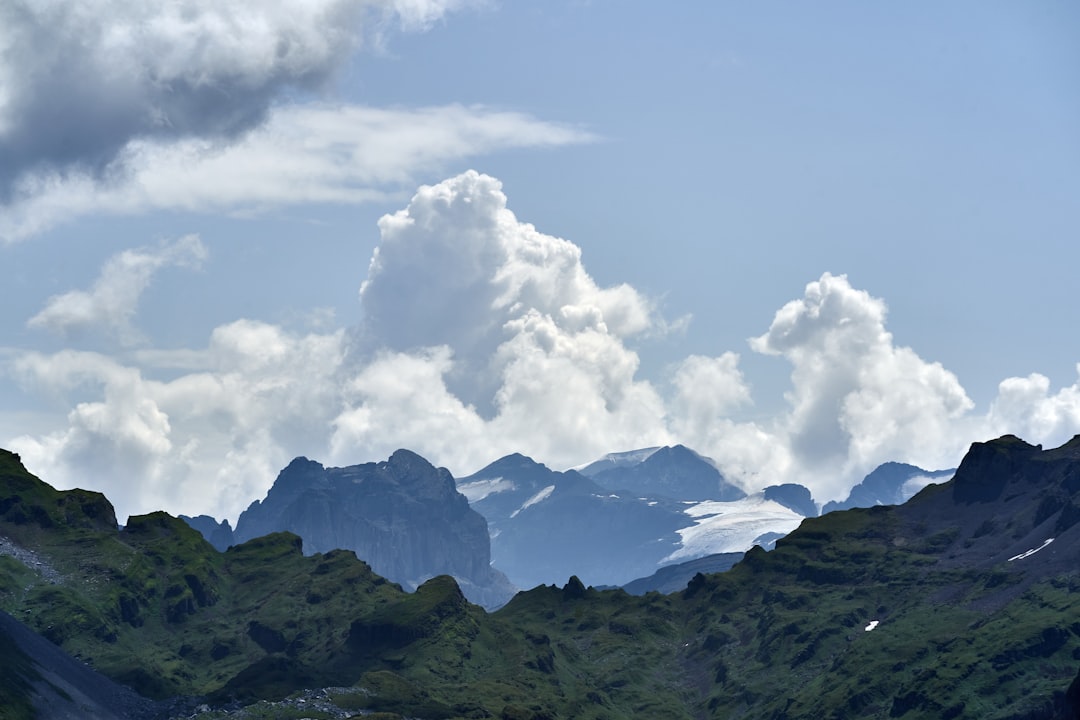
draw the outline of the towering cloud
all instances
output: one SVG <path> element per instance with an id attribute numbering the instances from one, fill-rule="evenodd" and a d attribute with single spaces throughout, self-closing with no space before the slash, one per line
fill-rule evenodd
<path id="1" fill-rule="evenodd" d="M 580 460 L 586 452 L 665 439 L 662 401 L 649 383 L 635 379 L 639 358 L 623 344 L 625 339 L 663 325 L 648 301 L 628 285 L 600 288 L 582 266 L 580 248 L 570 242 L 544 234 L 512 215 L 498 180 L 471 171 L 434 186 L 421 188 L 407 208 L 380 220 L 382 236 L 361 289 L 362 321 L 358 345 L 367 352 L 379 352 L 377 363 L 430 364 L 429 378 L 446 384 L 431 397 L 451 395 L 459 400 L 452 414 L 469 413 L 457 432 L 468 433 L 483 428 L 487 447 L 530 451 L 556 464 Z M 335 447 L 366 443 L 380 424 L 370 422 L 376 397 L 364 393 L 358 406 L 338 419 Z M 457 445 L 476 466 L 486 461 L 474 449 L 478 443 L 466 436 Z M 387 442 L 429 442 L 420 431 Z M 409 426 L 394 416 L 386 422 L 395 427 Z M 403 405 L 380 404 L 385 413 Z"/>

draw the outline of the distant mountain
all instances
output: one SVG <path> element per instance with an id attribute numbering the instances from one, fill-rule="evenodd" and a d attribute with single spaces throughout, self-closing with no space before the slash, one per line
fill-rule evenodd
<path id="1" fill-rule="evenodd" d="M 573 574 L 587 579 L 590 584 L 618 584 L 653 572 L 663 558 L 678 549 L 680 528 L 688 524 L 681 505 L 669 500 L 644 500 L 612 493 L 576 471 L 556 472 L 518 453 L 494 462 L 473 475 L 458 479 L 458 489 L 472 501 L 472 507 L 487 519 L 491 537 L 493 564 L 503 570 L 514 584 L 523 588 L 564 581 Z"/>
<path id="2" fill-rule="evenodd" d="M 352 550 L 376 572 L 412 590 L 435 575 L 448 574 L 457 579 L 467 597 L 480 604 L 497 608 L 517 591 L 499 571 L 493 569 L 486 521 L 457 490 L 449 471 L 435 467 L 415 453 L 399 449 L 387 461 L 332 469 L 305 458 L 294 459 L 278 476 L 264 500 L 254 502 L 239 517 L 233 539 L 236 544 L 275 532 L 288 531 L 302 537 L 307 554 L 341 549 Z"/>
<path id="3" fill-rule="evenodd" d="M 610 453 L 597 460 L 572 469 L 590 478 L 599 473 L 613 468 L 634 466 L 643 462 L 661 447 L 657 446 L 622 452 Z"/>
<path id="4" fill-rule="evenodd" d="M 902 504 L 928 484 L 942 482 L 952 477 L 957 469 L 930 471 L 908 464 L 893 462 L 888 462 L 879 466 L 851 489 L 846 500 L 841 502 L 833 501 L 826 503 L 822 509 L 822 514 L 834 511 L 859 507 L 872 507 L 878 505 L 895 505 Z"/>
<path id="5" fill-rule="evenodd" d="M 489 521 L 493 561 L 519 587 L 558 583 L 575 574 L 590 584 L 616 586 L 654 573 L 661 566 L 719 552 L 743 552 L 761 538 L 791 531 L 803 518 L 794 512 L 759 495 L 748 497 L 741 490 L 723 489 L 718 471 L 696 453 L 680 447 L 641 451 L 629 462 L 625 453 L 610 467 L 589 478 L 576 471 L 556 472 L 520 454 L 508 455 L 474 474 L 458 479 L 458 488 Z M 718 496 L 739 494 L 743 499 L 730 502 L 698 501 L 706 477 L 710 494 Z M 602 476 L 613 484 L 605 488 L 595 480 Z M 651 482 L 662 490 L 651 492 Z"/>
<path id="6" fill-rule="evenodd" d="M 819 514 L 817 505 L 813 499 L 810 490 L 804 486 L 792 483 L 770 486 L 764 489 L 762 494 L 765 499 L 774 501 L 788 508 L 805 517 L 815 517 Z"/>
<path id="7" fill-rule="evenodd" d="M 730 569 L 744 557 L 744 552 L 734 552 L 709 555 L 686 562 L 662 567 L 651 576 L 635 580 L 622 586 L 623 590 L 634 595 L 640 595 L 654 591 L 667 594 L 683 591 L 694 577 L 699 574 L 708 574 L 724 572 Z"/>
<path id="8" fill-rule="evenodd" d="M 589 465 L 583 472 L 599 485 L 611 490 L 654 497 L 659 496 L 685 501 L 731 501 L 743 499 L 747 495 L 742 489 L 726 480 L 712 462 L 685 446 L 678 445 L 618 454 L 619 461 L 613 461 L 611 455 L 607 456 L 610 467 L 603 467 L 604 460 Z M 642 460 L 634 462 L 637 456 Z"/>
<path id="9" fill-rule="evenodd" d="M 178 515 L 179 519 L 184 520 L 187 524 L 201 533 L 205 539 L 219 551 L 225 551 L 235 543 L 234 533 L 227 519 L 219 522 L 211 516 L 203 515 L 192 517 L 184 515 Z"/>

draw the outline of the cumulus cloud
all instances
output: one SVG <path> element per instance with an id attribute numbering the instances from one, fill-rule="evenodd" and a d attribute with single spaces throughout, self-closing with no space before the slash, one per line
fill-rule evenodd
<path id="1" fill-rule="evenodd" d="M 255 497 L 260 497 L 283 464 L 298 454 L 325 456 L 331 420 L 340 412 L 341 379 L 339 375 L 344 355 L 344 333 L 297 335 L 264 323 L 242 319 L 215 329 L 206 349 L 186 353 L 202 369 L 165 381 L 146 378 L 143 370 L 97 353 L 65 351 L 54 354 L 24 353 L 13 363 L 12 372 L 25 388 L 62 398 L 89 396 L 94 400 L 77 403 L 66 419 L 65 428 L 40 436 L 19 436 L 8 443 L 34 471 L 60 487 L 89 486 L 106 492 L 122 516 L 164 508 L 177 512 L 212 512 L 233 517 Z"/>
<path id="2" fill-rule="evenodd" d="M 1080 380 L 1051 395 L 1049 378 L 1036 372 L 1028 376 L 1008 378 L 999 384 L 998 393 L 989 413 L 989 424 L 997 434 L 1010 433 L 1054 446 L 1063 443 L 1075 434 L 1080 433 Z M 1080 377 L 1080 363 L 1076 372 Z"/>
<path id="3" fill-rule="evenodd" d="M 48 3 L 14 0 L 0 4 L 0 202 L 8 202 L 22 177 L 40 171 L 85 172 L 95 179 L 124 174 L 123 153 L 131 141 L 234 138 L 263 123 L 274 100 L 291 89 L 319 90 L 355 49 L 396 23 L 408 30 L 423 30 L 466 2 L 455 0 L 249 0 L 225 3 L 208 0 L 150 3 L 133 0 L 62 0 Z"/>
<path id="4" fill-rule="evenodd" d="M 566 337 L 607 339 L 619 346 L 621 340 L 649 329 L 659 320 L 650 302 L 627 285 L 601 289 L 583 268 L 580 248 L 568 241 L 540 233 L 531 224 L 519 222 L 507 206 L 499 181 L 471 171 L 434 186 L 421 187 L 406 209 L 380 219 L 381 238 L 360 291 L 363 315 L 361 337 L 365 346 L 403 351 L 444 344 L 452 350 L 456 363 L 450 374 L 455 391 L 486 412 L 492 409 L 493 393 L 513 358 L 499 347 L 516 337 L 530 335 L 540 340 L 547 353 L 564 353 L 558 342 Z M 603 342 L 590 342 L 598 351 Z"/>
<path id="5" fill-rule="evenodd" d="M 896 346 L 885 327 L 886 303 L 852 287 L 845 276 L 826 274 L 807 285 L 803 297 L 788 303 L 777 312 L 767 333 L 751 340 L 751 347 L 758 352 L 782 356 L 792 364 L 792 388 L 787 395 L 791 410 L 774 428 L 790 454 L 793 472 L 801 473 L 824 497 L 832 497 L 849 485 L 852 473 L 867 471 L 886 459 L 899 458 L 928 468 L 954 462 L 972 437 L 958 430 L 973 405 L 955 375 L 936 363 L 923 360 L 910 348 Z"/>
<path id="6" fill-rule="evenodd" d="M 513 216 L 498 180 L 470 171 L 439 184 L 421 188 L 406 208 L 380 220 L 381 239 L 361 288 L 362 319 L 358 347 L 367 352 L 394 352 L 395 363 L 428 363 L 424 394 L 456 398 L 451 414 L 463 418 L 459 435 L 443 433 L 442 438 L 461 437 L 460 446 L 530 452 L 554 464 L 568 464 L 592 453 L 643 441 L 669 438 L 662 426 L 663 404 L 650 384 L 635 378 L 639 358 L 623 341 L 663 324 L 650 302 L 628 285 L 600 288 L 584 269 L 580 248 L 568 241 L 544 234 Z M 337 435 L 358 441 L 379 424 L 401 425 L 393 413 L 407 402 L 380 403 L 366 397 L 361 407 L 339 418 Z M 474 468 L 490 460 L 471 449 L 468 454 Z M 485 439 L 479 446 L 467 442 L 482 426 Z"/>
<path id="7" fill-rule="evenodd" d="M 108 260 L 90 290 L 76 290 L 51 297 L 42 310 L 27 322 L 28 326 L 46 329 L 64 336 L 78 335 L 88 331 L 100 330 L 126 344 L 134 343 L 139 337 L 131 322 L 142 294 L 149 285 L 155 273 L 166 266 L 197 267 L 205 259 L 207 252 L 197 235 L 189 235 L 170 243 L 124 251 Z"/>

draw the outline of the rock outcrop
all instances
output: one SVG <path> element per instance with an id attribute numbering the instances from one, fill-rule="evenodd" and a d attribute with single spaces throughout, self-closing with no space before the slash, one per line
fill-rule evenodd
<path id="1" fill-rule="evenodd" d="M 412 590 L 431 577 L 444 574 L 455 576 L 469 600 L 488 607 L 496 607 L 508 600 L 516 589 L 491 565 L 491 554 L 486 521 L 456 489 L 454 479 L 446 469 L 433 467 L 425 458 L 406 450 L 398 450 L 387 461 L 335 468 L 304 458 L 296 458 L 280 474 L 264 500 L 254 502 L 238 519 L 233 539 L 237 544 L 272 532 L 289 531 L 303 537 L 305 553 L 311 554 L 340 549 L 352 550 L 379 574 Z"/>

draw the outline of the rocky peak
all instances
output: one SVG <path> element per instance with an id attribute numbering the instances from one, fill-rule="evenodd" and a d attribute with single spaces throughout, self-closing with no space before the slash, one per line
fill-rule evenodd
<path id="1" fill-rule="evenodd" d="M 306 553 L 326 552 L 339 548 L 353 551 L 379 574 L 412 589 L 431 577 L 444 574 L 455 576 L 475 601 L 491 606 L 505 601 L 513 591 L 508 581 L 490 566 L 491 555 L 486 520 L 469 506 L 467 499 L 457 491 L 452 475 L 445 468 L 436 468 L 421 456 L 407 450 L 397 450 L 386 461 L 342 467 L 327 467 L 300 457 L 281 472 L 263 502 L 253 504 L 239 517 L 234 535 L 236 544 L 276 531 L 291 531 L 303 538 Z"/>
<path id="2" fill-rule="evenodd" d="M 1041 445 L 1032 445 L 1013 435 L 1005 435 L 995 440 L 973 443 L 956 472 L 952 486 L 953 498 L 960 503 L 987 502 L 999 499 L 1006 485 L 1034 456 L 1042 451 Z"/>
<path id="3" fill-rule="evenodd" d="M 806 517 L 817 517 L 818 509 L 809 489 L 804 486 L 793 483 L 785 483 L 785 484 L 770 486 L 764 489 L 763 496 L 766 500 L 772 500 Z"/>
<path id="4" fill-rule="evenodd" d="M 647 456 L 642 462 L 632 465 L 620 465 L 597 473 L 591 477 L 597 484 L 615 491 L 623 490 L 643 495 L 657 495 L 683 501 L 698 501 L 705 500 L 734 501 L 746 497 L 746 493 L 740 488 L 728 482 L 711 461 L 682 445 L 659 448 Z"/>

